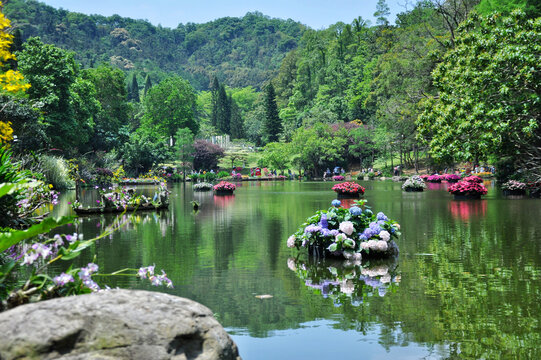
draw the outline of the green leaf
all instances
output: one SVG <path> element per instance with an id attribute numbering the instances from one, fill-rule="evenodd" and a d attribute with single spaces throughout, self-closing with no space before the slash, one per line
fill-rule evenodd
<path id="1" fill-rule="evenodd" d="M 23 240 L 36 236 L 40 234 L 45 233 L 59 226 L 67 224 L 72 223 L 75 217 L 67 216 L 58 218 L 46 218 L 40 223 L 32 226 L 26 230 L 19 230 L 12 232 L 8 232 L 0 233 L 0 253 Z"/>
<path id="2" fill-rule="evenodd" d="M 331 245 L 330 245 L 328 249 L 330 250 L 328 251 L 333 251 L 331 252 L 337 251 L 338 247 L 338 244 L 334 243 Z"/>
<path id="3" fill-rule="evenodd" d="M 0 198 L 6 195 L 8 195 L 18 191 L 25 188 L 35 187 L 39 185 L 40 182 L 36 181 L 32 181 L 30 182 L 6 183 L 4 183 L 0 184 Z"/>

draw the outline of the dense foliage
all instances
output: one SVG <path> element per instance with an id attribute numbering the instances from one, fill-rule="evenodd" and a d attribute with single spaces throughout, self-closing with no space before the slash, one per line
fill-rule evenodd
<path id="1" fill-rule="evenodd" d="M 125 18 L 115 15 L 108 17 L 97 15 L 85 15 L 51 7 L 34 0 L 11 0 L 6 6 L 6 15 L 21 29 L 23 41 L 32 36 L 41 36 L 44 42 L 75 51 L 79 62 L 85 67 L 93 67 L 104 62 L 110 62 L 126 71 L 134 71 L 152 75 L 152 80 L 161 79 L 168 73 L 174 73 L 188 79 L 196 89 L 208 89 L 210 75 L 214 73 L 227 82 L 230 86 L 241 87 L 250 85 L 259 88 L 264 81 L 270 79 L 278 68 L 285 53 L 297 47 L 298 41 L 305 30 L 305 26 L 292 20 L 272 19 L 258 12 L 248 13 L 242 18 L 227 17 L 203 24 L 188 23 L 179 25 L 173 29 L 152 25 L 148 21 Z"/>

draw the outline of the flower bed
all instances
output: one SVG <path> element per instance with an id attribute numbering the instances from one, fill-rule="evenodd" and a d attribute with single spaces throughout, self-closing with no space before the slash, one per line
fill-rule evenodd
<path id="1" fill-rule="evenodd" d="M 427 177 L 426 180 L 427 182 L 431 182 L 438 183 L 442 181 L 443 178 L 444 177 L 437 174 L 435 174 Z"/>
<path id="2" fill-rule="evenodd" d="M 345 179 L 345 177 L 341 175 L 335 175 L 332 177 L 333 181 L 344 181 Z"/>
<path id="3" fill-rule="evenodd" d="M 446 180 L 448 182 L 453 183 L 457 182 L 462 178 L 458 175 L 454 174 L 445 174 L 444 176 L 444 180 Z"/>
<path id="4" fill-rule="evenodd" d="M 236 188 L 237 187 L 233 184 L 225 181 L 221 181 L 221 182 L 214 186 L 213 188 L 217 196 L 218 195 L 228 195 L 233 194 L 233 193 Z"/>
<path id="5" fill-rule="evenodd" d="M 346 182 L 338 184 L 337 184 L 332 187 L 332 190 L 336 192 L 340 198 L 341 197 L 348 198 L 346 197 L 354 198 L 358 198 L 359 196 L 364 194 L 365 190 L 365 188 L 360 185 L 353 182 Z"/>
<path id="6" fill-rule="evenodd" d="M 486 195 L 487 191 L 486 187 L 481 183 L 465 181 L 461 181 L 448 187 L 448 191 L 452 194 L 455 195 L 455 199 L 467 198 L 476 199 L 480 199 L 481 195 Z"/>
<path id="7" fill-rule="evenodd" d="M 503 192 L 505 196 L 514 195 L 525 195 L 526 191 L 526 185 L 525 183 L 514 180 L 510 180 L 508 181 L 502 185 Z"/>
<path id="8" fill-rule="evenodd" d="M 426 185 L 423 180 L 420 176 L 412 176 L 412 177 L 408 179 L 403 183 L 402 188 L 404 191 L 409 192 L 423 192 L 426 187 Z"/>
<path id="9" fill-rule="evenodd" d="M 193 189 L 195 191 L 209 191 L 213 189 L 213 185 L 211 183 L 203 182 L 204 183 L 200 183 L 194 184 Z"/>
<path id="10" fill-rule="evenodd" d="M 339 200 L 333 200 L 333 206 L 326 210 L 317 211 L 315 215 L 307 219 L 295 233 L 288 238 L 287 247 L 295 247 L 299 250 L 307 247 L 316 257 L 323 256 L 330 256 L 343 257 L 347 259 L 360 260 L 362 256 L 379 257 L 386 257 L 398 254 L 398 248 L 392 239 L 397 238 L 400 233 L 400 225 L 381 212 L 376 215 L 365 206 L 366 200 L 357 201 L 355 206 L 348 209 L 342 208 Z"/>
<path id="11" fill-rule="evenodd" d="M 463 181 L 477 183 L 482 183 L 483 181 L 483 179 L 482 178 L 478 176 L 473 175 L 464 178 Z"/>

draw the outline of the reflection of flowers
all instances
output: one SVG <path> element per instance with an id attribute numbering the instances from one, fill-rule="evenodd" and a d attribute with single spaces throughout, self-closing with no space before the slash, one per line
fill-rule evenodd
<path id="1" fill-rule="evenodd" d="M 214 198 L 214 202 L 216 206 L 221 207 L 226 207 L 232 205 L 235 200 L 235 196 L 234 195 L 216 196 L 215 194 Z"/>
<path id="2" fill-rule="evenodd" d="M 468 220 L 471 216 L 485 216 L 487 209 L 487 202 L 485 201 L 464 202 L 460 201 L 453 201 L 449 203 L 450 211 L 453 216 L 458 217 L 464 220 Z"/>
<path id="3" fill-rule="evenodd" d="M 400 281 L 400 277 L 396 272 L 397 265 L 395 256 L 392 259 L 384 261 L 381 260 L 375 263 L 364 263 L 347 261 L 321 262 L 314 263 L 297 260 L 293 258 L 289 258 L 287 262 L 288 268 L 296 273 L 299 278 L 303 280 L 306 286 L 313 289 L 325 298 L 331 298 L 336 306 L 349 303 L 355 306 L 359 305 L 367 298 L 374 295 L 385 296 L 389 289 L 397 286 Z"/>

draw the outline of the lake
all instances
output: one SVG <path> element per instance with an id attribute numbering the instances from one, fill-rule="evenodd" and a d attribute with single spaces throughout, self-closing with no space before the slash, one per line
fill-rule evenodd
<path id="1" fill-rule="evenodd" d="M 330 261 L 316 262 L 286 246 L 286 240 L 315 210 L 328 208 L 335 195 L 331 189 L 332 182 L 242 182 L 233 196 L 214 196 L 211 192 L 193 193 L 191 184 L 171 184 L 170 210 L 137 214 L 132 223 L 99 242 L 76 261 L 82 265 L 94 259 L 102 272 L 109 273 L 126 267 L 135 268 L 155 264 L 157 270 L 164 269 L 175 285 L 175 289 L 157 288 L 134 277 L 113 277 L 104 279 L 110 286 L 161 291 L 195 300 L 209 307 L 237 344 L 243 359 L 340 359 L 541 358 L 541 201 L 527 198 L 506 198 L 488 181 L 489 194 L 481 200 L 457 201 L 445 190 L 446 184 L 429 184 L 429 189 L 421 193 L 403 193 L 399 184 L 388 181 L 359 181 L 366 189 L 365 199 L 375 212 L 381 211 L 400 223 L 402 234 L 398 240 L 399 258 L 388 262 L 364 262 L 361 266 Z M 67 232 L 80 231 L 88 240 L 113 221 L 113 216 L 82 217 L 80 223 L 63 230 Z M 55 210 L 56 215 L 72 213 L 67 202 L 74 200 L 74 192 L 66 192 Z M 96 199 L 93 190 L 85 190 L 84 201 L 89 204 Z M 200 202 L 199 212 L 193 212 L 191 200 Z M 154 191 L 152 186 L 142 188 L 151 195 Z"/>

